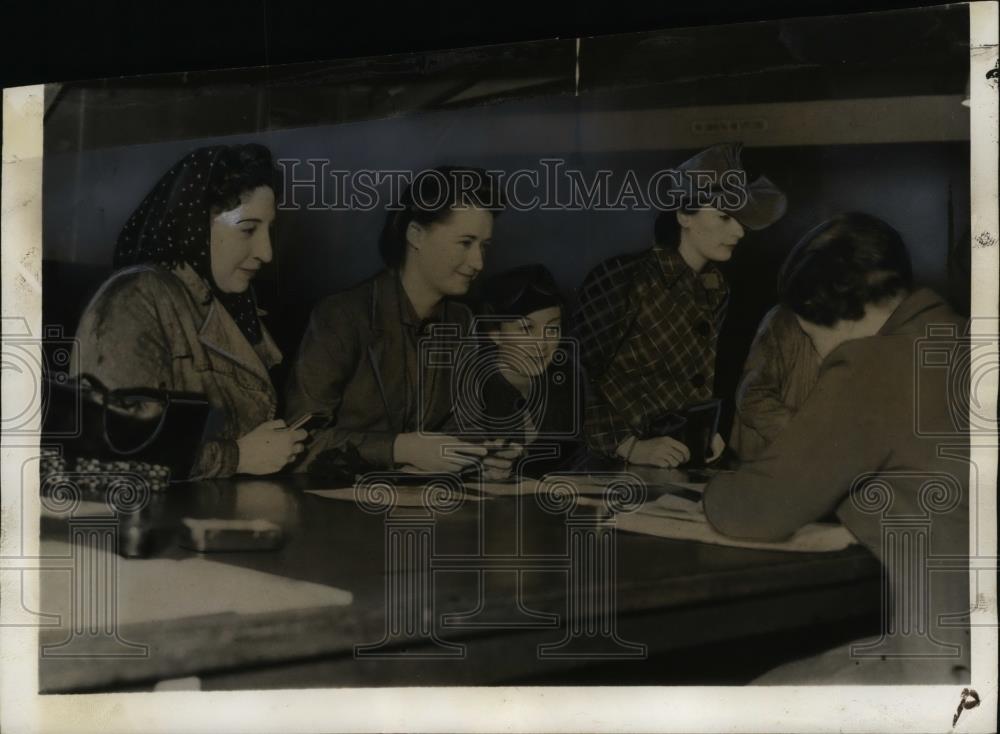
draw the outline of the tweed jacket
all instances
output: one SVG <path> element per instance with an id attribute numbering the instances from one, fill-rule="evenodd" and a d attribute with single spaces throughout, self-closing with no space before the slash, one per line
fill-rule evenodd
<path id="1" fill-rule="evenodd" d="M 236 440 L 263 422 L 276 418 L 277 395 L 268 371 L 282 360 L 281 353 L 265 328 L 260 344 L 252 346 L 223 306 L 213 296 L 208 284 L 187 264 L 171 270 L 148 263 L 118 270 L 104 283 L 84 311 L 77 331 L 76 360 L 80 373 L 91 373 L 110 388 L 159 388 L 205 394 L 211 408 L 206 433 L 191 473 L 196 477 L 223 477 L 235 474 L 240 460 Z"/>

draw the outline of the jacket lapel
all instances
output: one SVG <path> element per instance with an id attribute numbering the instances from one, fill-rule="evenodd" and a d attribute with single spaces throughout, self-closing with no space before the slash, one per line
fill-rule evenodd
<path id="1" fill-rule="evenodd" d="M 258 376 L 262 381 L 269 382 L 269 378 L 265 364 L 249 342 L 243 335 L 227 311 L 216 300 L 208 308 L 207 316 L 199 332 L 199 341 L 208 349 L 234 362 L 237 366 Z"/>
<path id="2" fill-rule="evenodd" d="M 245 337 L 228 312 L 213 296 L 207 285 L 189 266 L 185 265 L 174 270 L 175 275 L 185 284 L 197 308 L 204 318 L 198 332 L 198 340 L 204 347 L 256 376 L 267 385 L 271 384 L 268 369 L 282 360 L 281 353 L 266 329 L 262 329 L 261 348 L 263 359 Z"/>

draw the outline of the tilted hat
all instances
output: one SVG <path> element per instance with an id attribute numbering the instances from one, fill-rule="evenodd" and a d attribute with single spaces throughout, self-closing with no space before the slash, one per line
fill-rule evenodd
<path id="1" fill-rule="evenodd" d="M 745 227 L 752 230 L 760 230 L 774 223 L 783 216 L 787 208 L 787 197 L 774 183 L 764 176 L 760 176 L 751 183 L 741 161 L 742 143 L 725 143 L 710 147 L 676 167 L 683 175 L 689 198 L 687 206 L 710 205 L 733 216 Z M 706 197 L 711 203 L 700 204 Z"/>

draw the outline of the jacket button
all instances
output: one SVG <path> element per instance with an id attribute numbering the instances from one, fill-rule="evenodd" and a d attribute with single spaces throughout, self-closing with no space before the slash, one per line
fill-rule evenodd
<path id="1" fill-rule="evenodd" d="M 704 386 L 706 382 L 704 375 L 700 374 L 695 374 L 697 375 L 692 376 L 690 380 L 691 384 L 696 388 L 700 388 Z"/>
<path id="2" fill-rule="evenodd" d="M 709 323 L 703 320 L 698 322 L 695 329 L 697 334 L 704 337 L 709 336 L 711 329 Z"/>

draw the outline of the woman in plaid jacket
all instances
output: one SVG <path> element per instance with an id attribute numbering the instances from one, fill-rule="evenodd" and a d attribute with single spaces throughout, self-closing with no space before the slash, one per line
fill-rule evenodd
<path id="1" fill-rule="evenodd" d="M 674 467 L 687 461 L 691 452 L 680 440 L 658 433 L 658 423 L 688 406 L 712 397 L 717 340 L 728 299 L 728 287 L 715 263 L 728 261 L 747 228 L 757 230 L 770 225 L 784 214 L 787 198 L 764 176 L 747 186 L 738 144 L 724 144 L 707 149 L 678 167 L 679 179 L 690 187 L 711 180 L 717 183 L 706 191 L 689 188 L 686 204 L 712 202 L 713 206 L 688 207 L 661 212 L 655 225 L 655 247 L 633 256 L 620 256 L 601 264 L 584 279 L 576 321 L 581 357 L 589 377 L 585 425 L 588 448 L 599 454 L 649 466 Z M 718 456 L 725 444 L 717 434 L 712 440 L 712 454 Z"/>

